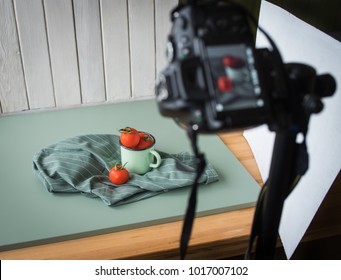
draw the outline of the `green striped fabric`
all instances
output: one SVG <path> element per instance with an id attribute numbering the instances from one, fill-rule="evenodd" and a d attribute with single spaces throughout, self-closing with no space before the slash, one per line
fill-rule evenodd
<path id="1" fill-rule="evenodd" d="M 84 194 L 90 197 L 100 197 L 105 204 L 114 206 L 133 202 L 153 196 L 175 189 L 192 185 L 195 174 L 195 158 L 187 152 L 182 152 L 178 154 L 170 154 L 159 151 L 162 159 L 162 165 L 143 175 L 131 174 L 131 178 L 126 184 L 119 186 L 112 184 L 108 177 L 109 171 L 116 163 L 120 162 L 120 153 L 119 138 L 117 135 L 97 134 L 92 135 L 84 135 L 66 139 L 57 143 L 44 148 L 35 154 L 33 160 L 33 170 L 35 174 L 43 183 L 49 192 L 55 192 L 72 193 L 76 192 Z M 218 174 L 209 162 L 200 180 L 200 183 L 207 184 L 219 180 Z"/>

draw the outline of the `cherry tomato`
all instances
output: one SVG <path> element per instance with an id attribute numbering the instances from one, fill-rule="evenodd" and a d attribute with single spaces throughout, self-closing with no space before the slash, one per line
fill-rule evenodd
<path id="1" fill-rule="evenodd" d="M 112 183 L 116 185 L 120 185 L 126 183 L 129 179 L 129 173 L 121 164 L 117 164 L 110 170 L 109 174 L 109 178 Z"/>
<path id="2" fill-rule="evenodd" d="M 123 146 L 130 148 L 134 148 L 139 143 L 140 139 L 140 137 L 137 130 L 133 128 L 129 127 L 127 127 L 123 129 L 120 129 L 120 141 Z"/>
<path id="3" fill-rule="evenodd" d="M 138 132 L 140 139 L 138 144 L 135 148 L 135 149 L 140 150 L 145 149 L 153 145 L 154 143 L 154 139 L 150 134 L 143 132 Z"/>

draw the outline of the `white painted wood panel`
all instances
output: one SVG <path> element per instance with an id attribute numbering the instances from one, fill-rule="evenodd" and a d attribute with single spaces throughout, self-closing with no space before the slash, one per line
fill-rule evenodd
<path id="1" fill-rule="evenodd" d="M 154 0 L 128 0 L 129 22 L 130 45 L 131 63 L 131 75 L 132 97 L 135 98 L 154 96 L 155 73 L 155 40 L 154 17 Z"/>
<path id="2" fill-rule="evenodd" d="M 74 11 L 76 30 L 77 46 L 78 50 L 79 68 L 82 96 L 82 103 L 91 103 L 102 102 L 106 100 L 105 92 L 105 88 L 103 58 L 101 35 L 100 13 L 98 0 L 74 0 Z"/>
<path id="3" fill-rule="evenodd" d="M 101 0 L 102 39 L 103 43 L 104 59 L 107 100 L 110 102 L 120 100 L 128 99 L 131 97 L 130 74 L 129 40 L 128 29 L 128 13 L 127 0 Z"/>
<path id="4" fill-rule="evenodd" d="M 176 5 L 179 0 L 0 0 L 0 113 L 10 113 L 24 110 L 71 106 L 105 102 L 113 102 L 154 97 L 154 87 L 156 75 L 166 66 L 165 49 L 166 39 L 171 27 L 170 12 Z"/>
<path id="5" fill-rule="evenodd" d="M 54 90 L 56 102 L 56 106 L 66 106 L 81 104 L 80 88 L 77 53 L 76 47 L 75 32 L 73 17 L 73 13 L 72 0 L 44 0 L 45 13 L 50 55 L 51 65 L 53 78 Z"/>
<path id="6" fill-rule="evenodd" d="M 0 112 L 14 112 L 28 109 L 24 77 L 21 60 L 19 44 L 14 13 L 14 9 L 12 0 L 1 0 L 0 3 Z"/>
<path id="7" fill-rule="evenodd" d="M 178 0 L 155 0 L 155 23 L 156 53 L 156 71 L 157 75 L 167 64 L 166 53 L 166 46 L 167 38 L 170 32 L 171 28 L 170 11 L 178 5 Z"/>
<path id="8" fill-rule="evenodd" d="M 14 0 L 19 37 L 26 82 L 29 105 L 31 109 L 54 107 L 55 105 L 52 81 L 46 33 L 43 4 L 41 0 L 28 0 L 24 1 L 18 0 Z"/>

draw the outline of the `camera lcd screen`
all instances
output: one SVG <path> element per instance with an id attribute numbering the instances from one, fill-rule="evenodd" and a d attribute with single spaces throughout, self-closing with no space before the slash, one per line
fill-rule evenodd
<path id="1" fill-rule="evenodd" d="M 233 45 L 207 46 L 207 54 L 210 68 L 209 70 L 212 80 L 214 91 L 217 113 L 222 112 L 239 110 L 252 109 L 258 108 L 264 106 L 264 101 L 260 98 L 261 88 L 259 84 L 258 74 L 256 68 L 252 48 L 244 44 L 237 44 Z"/>

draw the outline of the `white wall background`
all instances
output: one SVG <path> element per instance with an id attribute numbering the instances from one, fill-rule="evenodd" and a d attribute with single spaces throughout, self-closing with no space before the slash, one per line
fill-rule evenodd
<path id="1" fill-rule="evenodd" d="M 165 66 L 165 42 L 170 29 L 169 11 L 176 6 L 178 0 L 0 0 L 0 114 L 13 113 L 29 110 L 75 106 L 87 104 L 124 101 L 138 99 L 154 97 L 154 84 L 157 73 Z"/>

